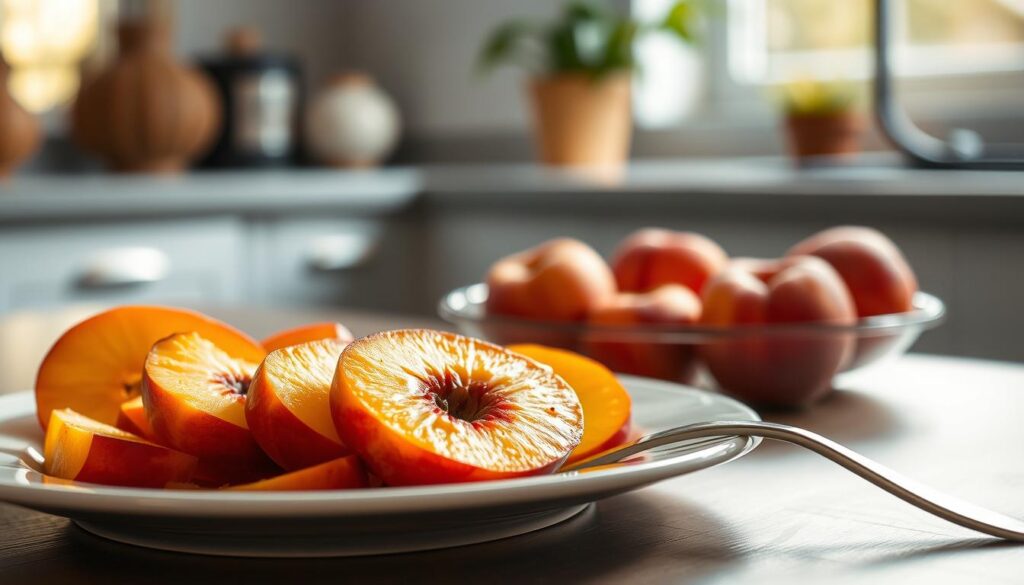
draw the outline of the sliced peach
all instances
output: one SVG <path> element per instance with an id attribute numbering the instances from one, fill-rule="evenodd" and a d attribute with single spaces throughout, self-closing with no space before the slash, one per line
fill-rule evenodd
<path id="1" fill-rule="evenodd" d="M 286 491 L 348 489 L 369 487 L 368 478 L 362 461 L 354 455 L 349 455 L 306 468 L 255 482 L 233 486 L 227 489 L 247 491 Z"/>
<path id="2" fill-rule="evenodd" d="M 117 420 L 115 426 L 120 429 L 127 432 L 144 438 L 150 441 L 156 442 L 155 434 L 147 416 L 141 395 L 121 404 Z"/>
<path id="3" fill-rule="evenodd" d="M 44 446 L 45 474 L 61 479 L 120 486 L 143 487 L 163 487 L 170 482 L 185 482 L 190 479 L 197 463 L 195 457 L 149 442 L 142 438 L 84 416 L 70 409 L 51 410 Z"/>
<path id="4" fill-rule="evenodd" d="M 245 417 L 253 436 L 269 457 L 284 469 L 301 469 L 346 455 L 349 451 L 341 442 L 330 414 L 329 399 L 331 386 L 341 353 L 346 344 L 333 338 L 283 347 L 270 353 L 255 373 L 246 398 Z"/>
<path id="5" fill-rule="evenodd" d="M 610 370 L 598 362 L 573 352 L 531 344 L 511 345 L 507 349 L 519 353 L 550 367 L 574 389 L 582 407 L 585 422 L 583 434 L 579 444 L 570 454 L 566 463 L 577 461 L 610 448 L 626 440 L 629 436 L 631 423 L 631 398 Z"/>
<path id="6" fill-rule="evenodd" d="M 386 485 L 409 485 L 476 481 L 542 474 L 555 470 L 578 444 L 583 433 L 583 411 L 575 392 L 564 380 L 536 362 L 492 344 L 459 335 L 427 330 L 405 330 L 379 333 L 350 343 L 343 353 L 332 387 L 331 408 L 334 422 L 344 443 L 354 450 Z"/>
<path id="7" fill-rule="evenodd" d="M 263 474 L 256 471 L 269 467 L 267 459 L 253 438 L 245 418 L 245 400 L 250 381 L 257 365 L 249 361 L 233 358 L 210 341 L 193 332 L 175 334 L 155 344 L 145 362 L 142 389 L 143 401 L 155 434 L 162 444 L 199 457 L 203 463 L 200 468 L 238 471 L 240 475 L 230 474 L 228 480 L 242 480 L 246 469 L 252 469 L 257 478 Z"/>
<path id="8" fill-rule="evenodd" d="M 317 322 L 278 332 L 262 340 L 261 344 L 268 353 L 285 347 L 318 340 L 329 339 L 340 341 L 344 344 L 350 342 L 354 339 L 352 334 L 342 323 L 332 322 Z"/>
<path id="9" fill-rule="evenodd" d="M 52 409 L 69 408 L 106 424 L 115 424 L 121 403 L 138 395 L 144 362 L 153 343 L 174 333 L 194 331 L 209 339 L 231 357 L 258 363 L 266 354 L 258 343 L 230 326 L 194 311 L 158 306 L 122 306 L 96 315 L 74 326 L 61 336 L 44 359 L 38 372 L 35 391 L 38 419 L 45 429 Z"/>

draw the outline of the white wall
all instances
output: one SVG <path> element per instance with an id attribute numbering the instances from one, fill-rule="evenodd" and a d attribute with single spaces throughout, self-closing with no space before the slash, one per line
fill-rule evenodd
<path id="1" fill-rule="evenodd" d="M 481 133 L 523 128 L 527 117 L 523 102 L 522 73 L 516 70 L 502 69 L 489 76 L 479 76 L 475 69 L 476 59 L 483 40 L 494 26 L 510 17 L 545 18 L 558 9 L 560 3 L 547 0 L 376 0 L 350 3 L 353 27 L 351 31 L 352 64 L 379 75 L 381 83 L 395 95 L 414 132 Z"/>
<path id="2" fill-rule="evenodd" d="M 221 0 L 178 0 L 176 46 L 180 54 L 191 56 L 219 50 L 225 30 L 240 24 L 250 24 L 262 29 L 267 46 L 289 50 L 300 58 L 312 87 L 318 87 L 334 73 L 349 68 L 363 69 L 378 78 L 379 83 L 397 99 L 411 133 L 484 133 L 524 128 L 526 117 L 522 97 L 522 72 L 505 69 L 488 76 L 477 76 L 474 66 L 482 41 L 494 25 L 510 17 L 546 17 L 560 6 L 549 0 Z"/>
<path id="3" fill-rule="evenodd" d="M 176 0 L 176 47 L 179 53 L 190 57 L 220 52 L 225 32 L 236 25 L 252 26 L 261 30 L 265 46 L 290 52 L 300 59 L 309 87 L 317 87 L 333 74 L 345 68 L 347 28 L 350 24 L 350 13 L 355 0 Z"/>

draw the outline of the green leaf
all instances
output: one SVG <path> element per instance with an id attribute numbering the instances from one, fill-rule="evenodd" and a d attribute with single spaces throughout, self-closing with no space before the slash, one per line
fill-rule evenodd
<path id="1" fill-rule="evenodd" d="M 517 51 L 521 50 L 523 42 L 535 34 L 535 28 L 529 23 L 517 20 L 508 22 L 495 29 L 485 42 L 478 59 L 478 70 L 482 72 L 488 72 L 499 65 L 514 62 L 517 56 Z"/>
<path id="2" fill-rule="evenodd" d="M 635 62 L 633 48 L 636 37 L 640 26 L 634 20 L 623 19 L 616 24 L 608 39 L 602 66 L 602 73 L 607 73 L 614 70 L 632 68 Z"/>
<path id="3" fill-rule="evenodd" d="M 667 14 L 662 23 L 662 28 L 674 34 L 686 43 L 694 43 L 697 39 L 696 35 L 697 23 L 700 16 L 700 12 L 693 2 L 686 0 L 682 0 L 675 3 Z"/>

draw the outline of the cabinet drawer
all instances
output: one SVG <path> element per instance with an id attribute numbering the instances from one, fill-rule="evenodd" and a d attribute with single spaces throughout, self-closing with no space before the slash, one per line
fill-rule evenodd
<path id="1" fill-rule="evenodd" d="M 0 309 L 7 311 L 25 308 L 43 308 L 81 302 L 106 304 L 112 303 L 151 302 L 191 304 L 200 303 L 225 303 L 239 300 L 241 292 L 243 226 L 236 220 L 225 218 L 212 219 L 7 228 L 0 232 Z"/>
<path id="2" fill-rule="evenodd" d="M 254 288 L 262 302 L 270 304 L 340 306 L 393 310 L 407 310 L 412 277 L 411 236 L 403 222 L 389 219 L 332 219 L 296 218 L 263 223 L 258 227 L 254 256 L 257 267 Z"/>

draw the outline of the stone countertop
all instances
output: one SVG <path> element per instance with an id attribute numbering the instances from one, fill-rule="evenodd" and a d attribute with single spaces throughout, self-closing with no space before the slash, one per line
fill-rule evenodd
<path id="1" fill-rule="evenodd" d="M 492 206 L 523 208 L 584 208 L 598 213 L 617 208 L 654 212 L 678 208 L 724 214 L 756 211 L 786 215 L 865 214 L 925 219 L 974 220 L 1002 223 L 1024 223 L 1024 171 L 951 171 L 912 169 L 895 164 L 892 158 L 882 157 L 845 167 L 794 168 L 786 158 L 686 159 L 675 161 L 634 161 L 621 177 L 611 178 L 521 164 L 408 167 L 366 171 L 342 171 L 303 169 L 250 172 L 238 171 L 198 172 L 176 177 L 97 175 L 18 176 L 0 186 L 0 222 L 71 220 L 106 217 L 205 215 L 219 213 L 254 215 L 329 211 L 356 215 L 393 213 L 420 201 L 437 208 Z"/>

